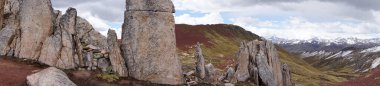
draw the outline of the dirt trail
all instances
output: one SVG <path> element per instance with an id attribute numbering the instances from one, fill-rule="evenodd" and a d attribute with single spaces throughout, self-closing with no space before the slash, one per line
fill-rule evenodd
<path id="1" fill-rule="evenodd" d="M 26 79 L 27 75 L 33 74 L 33 71 L 37 71 L 43 69 L 43 67 L 39 67 L 31 64 L 25 63 L 27 62 L 22 62 L 17 60 L 13 60 L 5 57 L 0 57 L 0 86 L 27 86 L 26 83 Z"/>
<path id="2" fill-rule="evenodd" d="M 26 77 L 29 75 L 44 69 L 48 67 L 47 66 L 36 63 L 29 61 L 23 61 L 15 59 L 12 59 L 8 57 L 0 57 L 0 86 L 27 86 L 26 81 Z M 161 86 L 163 85 L 152 84 L 152 83 L 140 81 L 128 78 L 123 78 L 117 82 L 109 83 L 103 80 L 101 80 L 95 77 L 95 76 L 101 72 L 97 71 L 73 71 L 67 70 L 65 71 L 70 79 L 79 86 Z"/>

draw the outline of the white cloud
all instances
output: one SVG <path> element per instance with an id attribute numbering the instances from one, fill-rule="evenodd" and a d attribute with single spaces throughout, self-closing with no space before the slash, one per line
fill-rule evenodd
<path id="1" fill-rule="evenodd" d="M 223 23 L 224 21 L 221 15 L 219 14 L 221 13 L 208 13 L 201 17 L 194 17 L 189 14 L 184 14 L 179 16 L 175 16 L 175 20 L 177 24 L 189 24 L 193 25 L 200 24 L 216 24 Z"/>
<path id="2" fill-rule="evenodd" d="M 341 37 L 341 38 L 354 37 L 366 39 L 367 38 L 376 38 L 380 32 L 379 25 L 375 23 L 364 22 L 356 23 L 343 23 L 338 21 L 334 22 L 311 22 L 303 18 L 299 17 L 291 17 L 284 21 L 279 22 L 275 22 L 282 26 L 261 27 L 260 23 L 266 23 L 271 21 L 258 21 L 252 18 L 241 18 L 231 19 L 234 23 L 235 24 L 243 27 L 261 36 L 268 37 L 275 36 L 283 38 L 296 39 L 309 39 L 315 37 L 320 37 L 330 39 Z M 243 20 L 246 19 L 252 19 L 256 21 L 253 21 L 255 22 Z"/>

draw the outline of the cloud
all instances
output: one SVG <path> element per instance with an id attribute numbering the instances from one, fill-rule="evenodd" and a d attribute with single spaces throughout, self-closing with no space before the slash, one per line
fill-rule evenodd
<path id="1" fill-rule="evenodd" d="M 231 0 L 205 0 L 201 1 L 197 0 L 173 0 L 178 10 L 188 10 L 194 12 L 209 14 L 210 13 L 221 13 L 222 18 L 230 21 L 224 21 L 224 23 L 229 23 L 239 25 L 261 36 L 267 37 L 274 36 L 293 39 L 306 39 L 315 37 L 328 38 L 333 38 L 340 37 L 344 38 L 348 37 L 367 38 L 376 38 L 380 37 L 379 32 L 380 34 L 380 1 L 376 0 Z"/>
<path id="2" fill-rule="evenodd" d="M 311 22 L 305 19 L 306 18 L 296 17 L 291 17 L 287 19 L 287 20 L 279 22 L 263 21 L 257 19 L 249 18 L 242 18 L 230 19 L 235 23 L 233 24 L 241 26 L 252 32 L 257 34 L 261 36 L 268 37 L 277 36 L 275 37 L 294 39 L 310 39 L 315 37 L 319 37 L 328 39 L 341 38 L 354 37 L 366 39 L 369 38 L 375 38 L 379 36 L 380 31 L 379 26 L 380 28 L 379 24 L 375 23 L 366 22 L 356 23 L 346 23 L 337 21 L 335 22 L 327 22 L 321 23 Z M 277 23 L 278 26 L 263 26 L 259 24 L 261 23 L 268 23 L 266 22 Z M 253 20 L 253 22 L 251 21 L 247 21 L 247 19 L 249 20 Z"/>
<path id="3" fill-rule="evenodd" d="M 99 31 L 102 35 L 107 36 L 108 29 L 115 29 L 118 35 L 118 38 L 121 38 L 120 33 L 121 35 L 121 25 L 124 19 L 125 1 L 123 0 L 52 0 L 52 4 L 54 9 L 57 10 L 61 10 L 59 11 L 65 12 L 66 9 L 70 7 L 76 8 L 78 12 L 78 16 L 79 16 L 87 20 L 93 26 L 95 30 Z"/>
<path id="4" fill-rule="evenodd" d="M 203 15 L 205 16 L 198 17 L 194 17 L 189 14 L 184 14 L 179 16 L 175 16 L 175 20 L 177 24 L 189 24 L 193 25 L 202 24 L 219 24 L 224 22 L 224 21 L 221 15 L 219 14 L 221 13 L 211 13 L 207 14 Z"/>

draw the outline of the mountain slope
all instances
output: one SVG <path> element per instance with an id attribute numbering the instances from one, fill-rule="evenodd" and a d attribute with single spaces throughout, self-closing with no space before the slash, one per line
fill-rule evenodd
<path id="1" fill-rule="evenodd" d="M 212 63 L 220 69 L 226 70 L 226 67 L 230 66 L 231 67 L 234 62 L 235 58 L 235 54 L 236 54 L 239 48 L 241 42 L 245 40 L 247 41 L 256 40 L 262 40 L 262 38 L 238 26 L 221 24 L 213 25 L 188 25 L 180 24 L 176 26 L 176 31 L 177 45 L 178 51 L 181 61 L 184 65 L 184 70 L 187 71 L 194 68 L 194 62 L 195 64 L 194 55 L 194 46 L 199 41 L 202 45 L 202 49 L 204 53 L 206 63 Z M 281 61 L 281 62 L 289 65 L 291 69 L 292 74 L 292 78 L 298 85 L 309 86 L 317 86 L 323 83 L 329 84 L 342 81 L 344 78 L 334 76 L 330 73 L 324 72 L 317 69 L 313 67 L 303 60 L 296 57 L 290 54 L 283 49 L 277 47 Z"/>

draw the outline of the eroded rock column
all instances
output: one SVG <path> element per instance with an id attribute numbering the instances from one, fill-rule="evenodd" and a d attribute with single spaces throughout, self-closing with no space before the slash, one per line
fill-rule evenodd
<path id="1" fill-rule="evenodd" d="M 121 55 L 121 50 L 120 52 L 119 42 L 117 40 L 117 35 L 115 31 L 110 29 L 108 32 L 107 41 L 108 45 L 109 57 L 111 61 L 112 69 L 112 70 L 116 72 L 119 76 L 126 77 L 128 76 L 128 72 L 127 67 L 126 67 L 124 58 Z"/>
<path id="2" fill-rule="evenodd" d="M 182 72 L 180 64 L 176 54 L 176 43 L 174 30 L 175 26 L 174 18 L 172 13 L 174 13 L 174 6 L 171 0 L 126 0 L 126 7 L 125 18 L 123 26 L 122 35 L 122 45 L 123 57 L 125 58 L 128 68 L 130 76 L 139 80 L 149 81 L 153 83 L 166 84 L 176 85 L 177 84 L 182 84 Z"/>
<path id="3" fill-rule="evenodd" d="M 202 52 L 201 47 L 199 43 L 197 43 L 195 53 L 196 64 L 196 68 L 194 69 L 196 69 L 196 73 L 197 77 L 201 78 L 202 79 L 206 78 L 205 77 L 205 65 L 204 58 Z"/>

